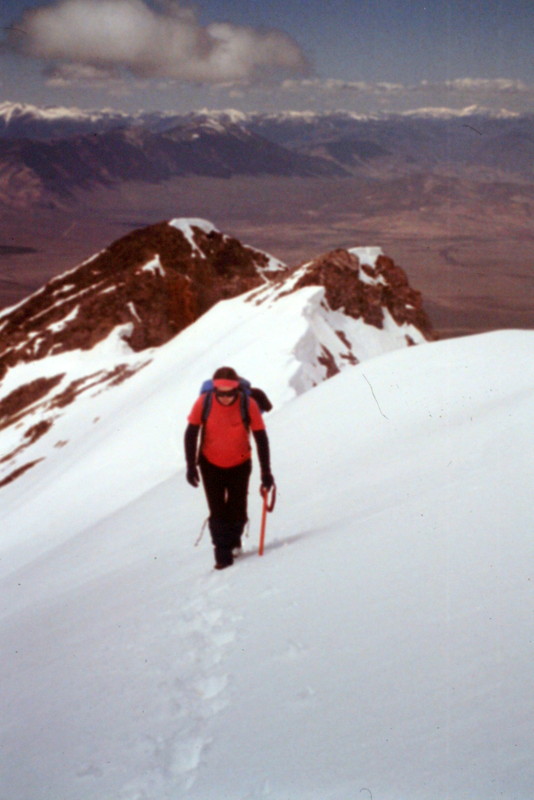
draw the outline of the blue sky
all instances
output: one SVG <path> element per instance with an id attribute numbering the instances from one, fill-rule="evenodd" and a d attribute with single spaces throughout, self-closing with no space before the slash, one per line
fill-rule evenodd
<path id="1" fill-rule="evenodd" d="M 168 0 L 3 0 L 0 12 L 2 31 L 0 97 L 4 100 L 53 105 L 76 105 L 83 108 L 108 106 L 127 110 L 150 109 L 239 108 L 245 110 L 325 110 L 342 108 L 355 111 L 404 110 L 426 107 L 461 108 L 474 105 L 516 111 L 533 111 L 534 92 L 534 2 L 528 0 L 198 0 L 194 5 Z"/>

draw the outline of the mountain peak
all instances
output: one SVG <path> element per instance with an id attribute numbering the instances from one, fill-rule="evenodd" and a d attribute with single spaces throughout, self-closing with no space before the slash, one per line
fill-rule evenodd
<path id="1" fill-rule="evenodd" d="M 262 283 L 264 274 L 280 269 L 283 264 L 267 254 L 243 245 L 231 236 L 224 235 L 207 220 L 180 218 L 134 231 L 118 240 L 74 269 L 54 278 L 19 305 L 0 314 L 3 345 L 0 349 L 0 376 L 18 363 L 32 361 L 68 350 L 89 350 L 119 327 L 122 337 L 132 350 L 139 351 L 163 344 L 196 319 L 219 300 L 240 294 Z"/>
<path id="2" fill-rule="evenodd" d="M 215 233 L 219 234 L 220 232 L 210 221 L 200 218 L 175 218 L 170 221 L 169 225 L 182 232 L 191 245 L 193 251 L 196 250 L 202 255 L 203 255 L 198 245 L 194 240 L 195 228 L 200 231 L 208 235 Z"/>

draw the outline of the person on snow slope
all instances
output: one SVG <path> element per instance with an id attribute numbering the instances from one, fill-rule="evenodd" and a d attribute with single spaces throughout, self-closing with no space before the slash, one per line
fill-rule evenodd
<path id="1" fill-rule="evenodd" d="M 260 465 L 262 489 L 270 490 L 275 483 L 271 472 L 269 442 L 259 406 L 251 396 L 242 397 L 243 390 L 238 374 L 230 367 L 221 367 L 214 373 L 212 381 L 213 388 L 209 412 L 206 417 L 206 394 L 200 394 L 189 415 L 185 436 L 185 452 L 187 468 L 187 481 L 196 488 L 202 479 L 210 514 L 209 525 L 214 551 L 216 569 L 223 569 L 233 564 L 234 557 L 241 551 L 241 538 L 248 519 L 247 510 L 248 487 L 252 466 L 249 430 L 254 435 Z M 243 407 L 246 402 L 248 414 L 244 420 Z M 201 430 L 200 447 L 198 441 Z"/>

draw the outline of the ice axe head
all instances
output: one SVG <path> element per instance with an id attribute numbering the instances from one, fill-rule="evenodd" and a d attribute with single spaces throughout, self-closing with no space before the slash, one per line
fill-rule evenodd
<path id="1" fill-rule="evenodd" d="M 263 498 L 263 505 L 259 549 L 259 556 L 263 555 L 264 549 L 266 518 L 267 512 L 271 512 L 274 508 L 276 497 L 276 487 L 274 483 L 270 490 L 262 486 L 260 488 L 260 492 Z"/>
<path id="2" fill-rule="evenodd" d="M 268 512 L 271 512 L 274 508 L 276 500 L 276 486 L 275 484 L 269 489 L 263 486 L 260 487 L 260 493 L 263 498 L 264 502 L 264 506 Z"/>

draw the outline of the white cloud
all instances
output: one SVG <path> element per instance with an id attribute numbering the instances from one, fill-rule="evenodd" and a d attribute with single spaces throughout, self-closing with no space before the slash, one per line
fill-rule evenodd
<path id="1" fill-rule="evenodd" d="M 393 94 L 406 91 L 403 85 L 385 82 L 373 83 L 362 81 L 349 81 L 338 79 L 304 78 L 306 79 L 286 79 L 282 84 L 283 90 L 296 92 L 301 91 L 314 91 L 326 93 L 342 93 L 349 92 L 354 94 L 371 95 L 380 93 L 383 94 Z"/>
<path id="2" fill-rule="evenodd" d="M 418 84 L 407 85 L 385 82 L 348 81 L 338 79 L 306 78 L 302 79 L 285 79 L 281 85 L 284 90 L 292 92 L 313 91 L 324 93 L 343 93 L 348 92 L 365 95 L 397 95 L 418 93 L 441 92 L 456 93 L 460 94 L 473 93 L 510 94 L 532 93 L 534 88 L 524 82 L 505 78 L 495 79 L 466 78 L 437 82 L 422 81 Z"/>
<path id="3" fill-rule="evenodd" d="M 492 79 L 478 78 L 466 78 L 436 82 L 425 81 L 412 85 L 382 82 L 350 81 L 335 79 L 310 78 L 298 79 L 292 78 L 284 81 L 281 86 L 284 92 L 293 94 L 293 98 L 308 98 L 310 102 L 327 103 L 341 103 L 345 106 L 360 103 L 374 104 L 376 108 L 388 107 L 400 110 L 410 108 L 414 101 L 435 107 L 436 105 L 453 106 L 460 108 L 480 106 L 498 109 L 505 102 L 508 109 L 516 111 L 525 111 L 534 100 L 534 85 L 527 84 L 522 81 L 505 78 Z"/>
<path id="4" fill-rule="evenodd" d="M 504 78 L 494 79 L 485 79 L 463 78 L 444 82 L 444 85 L 448 90 L 461 92 L 472 91 L 481 92 L 502 93 L 506 94 L 513 93 L 525 93 L 532 92 L 532 87 L 526 84 L 522 81 Z"/>
<path id="5" fill-rule="evenodd" d="M 159 4 L 159 11 L 154 11 L 141 0 L 61 0 L 56 3 L 26 11 L 20 24 L 28 35 L 13 39 L 13 44 L 31 56 L 55 63 L 59 72 L 67 65 L 73 65 L 72 75 L 83 66 L 95 68 L 98 72 L 124 67 L 137 77 L 171 79 L 209 84 L 250 82 L 274 74 L 304 74 L 309 67 L 300 47 L 290 36 L 279 30 L 263 30 L 217 22 L 204 27 L 200 25 L 194 12 L 171 0 Z"/>

